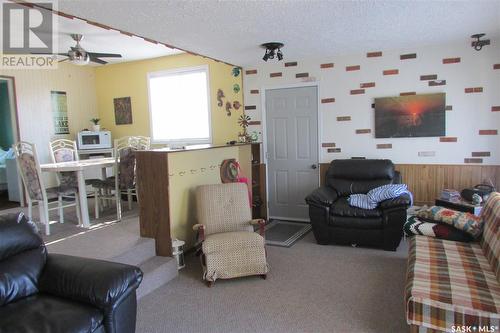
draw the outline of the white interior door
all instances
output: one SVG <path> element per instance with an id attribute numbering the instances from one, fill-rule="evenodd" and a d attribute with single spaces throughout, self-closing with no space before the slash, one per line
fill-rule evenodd
<path id="1" fill-rule="evenodd" d="M 266 106 L 266 123 L 268 183 L 268 195 L 269 217 L 274 218 L 309 221 L 308 208 L 305 202 L 305 197 L 313 190 L 319 186 L 318 147 L 318 92 L 316 86 L 266 90 L 265 98 Z"/>

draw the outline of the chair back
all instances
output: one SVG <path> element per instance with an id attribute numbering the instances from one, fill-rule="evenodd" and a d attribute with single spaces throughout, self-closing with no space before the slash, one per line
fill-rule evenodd
<path id="1" fill-rule="evenodd" d="M 77 146 L 75 141 L 71 140 L 63 139 L 57 139 L 49 142 L 49 150 L 52 162 L 55 163 L 67 162 L 74 161 L 78 161 L 79 159 Z M 75 172 L 58 172 L 57 175 L 60 185 L 65 186 L 77 187 L 78 183 L 77 176 Z"/>
<path id="2" fill-rule="evenodd" d="M 150 142 L 150 137 L 142 136 L 124 136 L 114 141 L 114 145 L 115 149 L 118 149 L 131 146 L 136 148 L 136 150 L 149 150 L 151 145 Z"/>
<path id="3" fill-rule="evenodd" d="M 31 200 L 40 201 L 45 199 L 45 195 L 44 186 L 41 174 L 40 164 L 39 164 L 35 145 L 28 142 L 20 141 L 12 145 L 15 153 L 18 168 L 27 193 Z"/>
<path id="4" fill-rule="evenodd" d="M 205 234 L 207 235 L 216 233 L 238 231 L 254 231 L 249 223 L 252 219 L 250 207 L 248 201 L 249 199 L 247 185 L 243 183 L 227 183 L 225 184 L 218 184 L 198 186 L 196 190 L 196 199 L 198 222 L 205 226 Z"/>
<path id="5" fill-rule="evenodd" d="M 47 256 L 47 251 L 43 241 L 37 232 L 34 223 L 27 220 L 23 213 L 5 214 L 0 216 L 0 262 L 5 271 L 2 271 L 0 282 L 0 308 L 7 304 L 34 294 L 38 293 L 38 279 L 41 274 L 45 264 Z"/>
<path id="6" fill-rule="evenodd" d="M 77 161 L 79 160 L 77 147 L 76 142 L 72 140 L 62 139 L 57 139 L 49 142 L 49 150 L 51 157 L 53 163 L 67 162 L 72 161 Z"/>
<path id="7" fill-rule="evenodd" d="M 124 190 L 131 189 L 135 187 L 136 177 L 136 155 L 135 153 L 138 149 L 135 147 L 130 145 L 124 146 L 122 145 L 118 150 L 115 146 L 115 155 L 117 160 L 118 170 L 118 185 L 120 189 Z"/>
<path id="8" fill-rule="evenodd" d="M 349 159 L 340 159 L 332 161 L 326 175 L 326 184 L 336 190 L 339 196 L 346 196 L 352 194 L 365 194 L 374 188 L 384 185 L 398 183 L 400 179 L 397 172 L 395 170 L 394 165 L 390 160 L 376 159 L 367 159 L 363 160 Z"/>
<path id="9" fill-rule="evenodd" d="M 500 195 L 499 191 L 491 193 L 484 206 L 481 215 L 484 225 L 483 235 L 480 243 L 484 253 L 490 264 L 493 271 L 496 275 L 497 279 L 500 280 L 500 267 L 499 263 L 500 253 Z"/>

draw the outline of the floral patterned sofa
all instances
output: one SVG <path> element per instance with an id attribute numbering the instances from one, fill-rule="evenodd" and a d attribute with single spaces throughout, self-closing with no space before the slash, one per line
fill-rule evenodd
<path id="1" fill-rule="evenodd" d="M 473 243 L 463 243 L 422 236 L 415 236 L 410 239 L 410 243 L 405 298 L 407 322 L 410 326 L 410 332 L 500 332 L 500 268 L 499 264 L 500 250 L 500 193 L 494 192 L 485 203 L 481 217 L 483 221 L 483 233 L 479 242 Z"/>

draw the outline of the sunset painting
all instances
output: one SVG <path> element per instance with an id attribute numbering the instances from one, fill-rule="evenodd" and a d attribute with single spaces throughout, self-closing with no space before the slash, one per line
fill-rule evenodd
<path id="1" fill-rule="evenodd" d="M 404 137 L 430 137 L 445 136 L 445 93 L 437 93 L 433 94 L 427 94 L 379 98 L 375 98 L 375 138 Z"/>

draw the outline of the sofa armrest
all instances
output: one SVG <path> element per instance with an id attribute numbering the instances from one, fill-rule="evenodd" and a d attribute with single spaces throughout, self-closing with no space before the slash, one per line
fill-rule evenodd
<path id="1" fill-rule="evenodd" d="M 321 186 L 308 195 L 305 199 L 306 203 L 310 205 L 318 206 L 329 207 L 338 199 L 338 194 L 335 190 L 327 186 Z"/>
<path id="2" fill-rule="evenodd" d="M 142 280 L 143 274 L 139 268 L 134 266 L 100 260 L 57 254 L 49 254 L 43 271 L 39 280 L 39 287 L 40 291 L 57 296 L 87 303 L 103 310 L 111 309 L 137 289 Z"/>
<path id="3" fill-rule="evenodd" d="M 384 210 L 396 208 L 407 208 L 410 206 L 411 200 L 410 196 L 407 194 L 402 194 L 402 195 L 395 198 L 382 201 L 379 206 L 382 210 Z"/>

